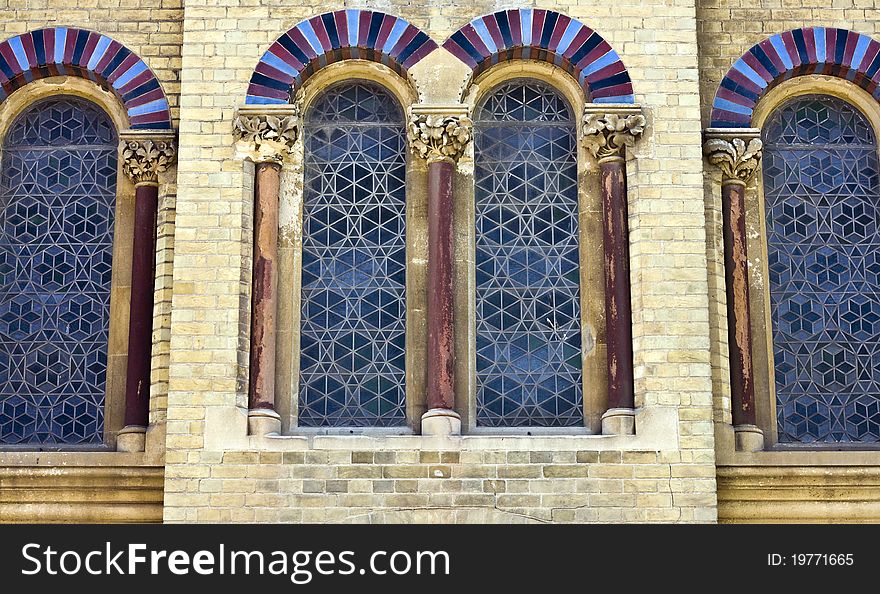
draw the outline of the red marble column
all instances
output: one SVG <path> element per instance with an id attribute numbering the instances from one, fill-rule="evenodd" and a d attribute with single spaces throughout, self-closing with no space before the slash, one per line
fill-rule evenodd
<path id="1" fill-rule="evenodd" d="M 602 192 L 606 329 L 608 376 L 608 409 L 634 409 L 632 322 L 629 259 L 629 246 L 626 171 L 624 157 L 614 156 L 600 159 L 600 176 Z"/>
<path id="2" fill-rule="evenodd" d="M 124 426 L 116 435 L 116 446 L 118 451 L 144 451 L 146 446 L 146 433 L 149 421 L 150 386 L 154 295 L 155 281 L 159 174 L 167 170 L 174 159 L 173 132 L 169 130 L 127 130 L 120 133 L 120 162 L 122 170 L 135 184 L 135 207 L 131 253 L 131 288 L 125 399 Z"/>
<path id="3" fill-rule="evenodd" d="M 450 159 L 432 160 L 428 166 L 428 269 L 427 290 L 428 294 L 427 313 L 428 320 L 427 371 L 427 409 L 446 409 L 452 411 L 455 405 L 454 388 L 453 247 L 453 224 L 452 179 L 454 164 Z"/>
<path id="4" fill-rule="evenodd" d="M 471 137 L 472 122 L 467 116 L 467 107 L 460 105 L 417 105 L 412 108 L 407 128 L 409 142 L 414 153 L 426 161 L 428 170 L 428 214 L 427 313 L 426 410 L 421 419 L 421 434 L 426 435 L 456 435 L 461 433 L 460 415 L 455 411 L 454 375 L 455 371 L 454 300 L 454 288 L 453 179 L 456 162 L 465 151 Z"/>
<path id="5" fill-rule="evenodd" d="M 723 237 L 727 304 L 729 357 L 733 424 L 737 426 L 744 425 L 756 425 L 755 398 L 753 370 L 748 273 L 747 242 L 745 218 L 745 183 L 737 179 L 725 179 L 722 183 Z"/>
<path id="6" fill-rule="evenodd" d="M 149 420 L 149 407 L 153 310 L 154 300 L 156 243 L 156 227 L 158 207 L 158 184 L 154 182 L 143 182 L 136 185 L 134 234 L 132 252 L 132 271 L 125 408 L 124 424 L 126 428 L 140 427 L 147 428 Z"/>
<path id="7" fill-rule="evenodd" d="M 709 161 L 721 169 L 721 192 L 728 337 L 732 419 L 736 450 L 757 451 L 764 448 L 763 432 L 757 425 L 752 348 L 746 222 L 746 186 L 759 168 L 763 149 L 759 129 L 736 129 L 710 128 L 705 131 L 704 151 Z"/>
<path id="8" fill-rule="evenodd" d="M 281 164 L 274 162 L 260 162 L 255 165 L 254 196 L 254 239 L 249 396 L 249 410 L 275 412 L 275 377 L 278 241 L 278 212 Z"/>
<path id="9" fill-rule="evenodd" d="M 600 172 L 600 189 L 603 207 L 604 285 L 605 299 L 605 327 L 608 377 L 607 410 L 602 416 L 602 433 L 619 435 L 635 433 L 635 413 L 631 295 L 629 259 L 628 198 L 627 194 L 626 151 L 643 132 L 646 122 L 639 106 L 630 104 L 607 105 L 590 103 L 584 110 L 584 142 L 598 161 Z"/>

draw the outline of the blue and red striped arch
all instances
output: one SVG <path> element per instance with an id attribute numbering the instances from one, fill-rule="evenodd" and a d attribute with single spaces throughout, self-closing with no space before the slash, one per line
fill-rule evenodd
<path id="1" fill-rule="evenodd" d="M 773 86 L 787 79 L 808 74 L 824 74 L 848 80 L 858 85 L 880 100 L 880 43 L 867 36 L 851 31 L 835 28 L 809 27 L 774 35 L 753 46 L 733 65 L 721 82 L 714 99 L 711 120 L 712 127 L 751 127 L 754 108 L 761 97 Z"/>
<path id="2" fill-rule="evenodd" d="M 349 9 L 322 14 L 301 22 L 277 39 L 261 58 L 251 78 L 245 104 L 287 104 L 295 92 L 318 69 L 331 63 L 347 59 L 363 59 L 382 63 L 404 76 L 409 68 L 438 46 L 429 36 L 403 19 L 380 12 L 365 10 Z"/>
<path id="3" fill-rule="evenodd" d="M 529 59 L 548 62 L 563 68 L 577 79 L 584 90 L 588 101 L 599 103 L 634 103 L 634 98 L 631 78 L 618 54 L 599 34 L 577 20 L 553 11 L 538 9 L 514 9 L 498 12 L 475 19 L 452 35 L 442 46 L 471 67 L 475 75 L 493 65 L 506 60 Z"/>
<path id="4" fill-rule="evenodd" d="M 131 129 L 168 129 L 172 127 L 168 101 L 157 78 L 141 58 L 118 42 L 102 34 L 75 28 L 56 27 L 32 31 L 0 42 L 0 102 L 4 101 L 12 92 L 37 79 L 62 75 L 72 75 L 90 79 L 100 84 L 110 86 L 126 108 Z"/>

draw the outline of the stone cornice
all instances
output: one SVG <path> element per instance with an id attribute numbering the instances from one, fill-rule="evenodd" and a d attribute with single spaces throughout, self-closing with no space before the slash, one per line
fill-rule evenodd
<path id="1" fill-rule="evenodd" d="M 608 159 L 624 159 L 626 147 L 631 147 L 643 132 L 646 124 L 646 120 L 639 105 L 631 104 L 599 104 L 593 103 L 586 106 L 584 112 L 584 118 L 583 141 L 588 150 L 600 161 Z"/>
<path id="2" fill-rule="evenodd" d="M 238 153 L 243 157 L 251 160 L 256 163 L 265 162 L 281 163 L 292 152 L 297 139 L 300 122 L 299 110 L 295 105 L 285 104 L 283 105 L 251 105 L 241 106 L 237 111 L 233 124 L 233 135 Z"/>
<path id="3" fill-rule="evenodd" d="M 722 172 L 722 183 L 737 183 L 748 184 L 759 168 L 762 155 L 763 144 L 760 138 L 760 129 L 752 128 L 707 128 L 704 133 L 704 152 L 709 162 L 718 167 Z"/>
<path id="4" fill-rule="evenodd" d="M 473 136 L 473 124 L 468 115 L 467 106 L 461 105 L 444 106 L 440 105 L 415 105 L 411 108 L 407 129 L 408 140 L 414 153 L 429 162 L 444 160 L 456 161 L 465 151 Z"/>
<path id="5" fill-rule="evenodd" d="M 174 146 L 174 132 L 169 130 L 125 130 L 119 134 L 119 153 L 123 171 L 136 185 L 147 184 L 158 184 L 158 175 L 166 171 L 173 162 L 176 154 Z"/>

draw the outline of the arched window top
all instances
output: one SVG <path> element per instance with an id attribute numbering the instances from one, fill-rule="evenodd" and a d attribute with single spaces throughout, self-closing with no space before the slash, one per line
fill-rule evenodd
<path id="1" fill-rule="evenodd" d="M 488 94 L 476 111 L 476 121 L 481 122 L 540 122 L 573 123 L 573 112 L 567 101 L 557 89 L 545 83 L 530 79 L 517 79 L 506 82 Z"/>
<path id="2" fill-rule="evenodd" d="M 864 115 L 851 104 L 839 98 L 825 95 L 798 96 L 774 110 L 763 129 L 764 142 L 770 145 L 808 145 L 812 146 L 830 144 L 838 145 L 845 144 L 876 144 L 874 130 Z"/>
<path id="3" fill-rule="evenodd" d="M 870 93 L 876 98 L 880 98 L 880 43 L 865 35 L 839 28 L 808 27 L 784 32 L 771 36 L 754 45 L 735 62 L 722 80 L 714 98 L 711 117 L 712 127 L 728 127 L 741 128 L 750 126 L 756 104 L 769 90 L 781 82 L 795 77 L 812 74 L 823 74 L 853 82 Z"/>
<path id="4" fill-rule="evenodd" d="M 4 144 L 5 148 L 46 146 L 51 147 L 71 145 L 103 145 L 115 143 L 117 136 L 115 128 L 110 118 L 101 108 L 86 100 L 69 96 L 47 98 L 31 105 L 24 113 L 20 114 L 8 131 Z"/>
<path id="5" fill-rule="evenodd" d="M 518 60 L 533 60 L 550 63 L 573 75 L 582 87 L 589 101 L 599 103 L 634 103 L 633 87 L 630 76 L 618 54 L 601 35 L 577 20 L 552 10 L 523 8 L 505 10 L 476 18 L 451 35 L 442 46 L 469 66 L 476 76 L 498 62 Z"/>
<path id="6" fill-rule="evenodd" d="M 0 42 L 0 102 L 5 101 L 14 91 L 35 80 L 47 77 L 72 75 L 99 82 L 110 87 L 126 108 L 131 129 L 168 129 L 172 126 L 168 101 L 156 76 L 139 56 L 118 42 L 100 33 L 68 27 L 55 27 L 28 32 Z"/>
<path id="7" fill-rule="evenodd" d="M 408 69 L 437 47 L 436 43 L 418 28 L 399 17 L 372 10 L 348 9 L 323 14 L 302 21 L 276 40 L 264 54 L 253 72 L 247 92 L 246 104 L 287 104 L 295 92 L 315 72 L 329 64 L 349 59 L 363 59 L 383 64 L 405 77 Z"/>
<path id="8" fill-rule="evenodd" d="M 325 90 L 315 101 L 306 114 L 306 124 L 376 123 L 387 124 L 404 124 L 403 112 L 399 103 L 387 89 L 377 83 L 365 81 L 342 82 Z"/>

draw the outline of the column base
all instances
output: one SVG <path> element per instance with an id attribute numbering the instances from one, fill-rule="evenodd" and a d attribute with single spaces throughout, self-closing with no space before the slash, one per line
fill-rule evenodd
<path id="1" fill-rule="evenodd" d="M 146 438 L 147 427 L 131 425 L 123 428 L 117 434 L 117 451 L 122 452 L 145 452 Z"/>
<path id="2" fill-rule="evenodd" d="M 252 409 L 248 411 L 248 434 L 256 436 L 273 435 L 281 434 L 281 418 L 279 414 L 273 410 L 269 409 Z"/>
<path id="3" fill-rule="evenodd" d="M 751 452 L 760 451 L 764 449 L 764 438 L 762 430 L 754 425 L 745 425 L 740 425 L 734 426 L 735 444 L 736 451 Z"/>
<path id="4" fill-rule="evenodd" d="M 440 408 L 436 408 L 427 411 L 421 418 L 421 434 L 424 436 L 436 436 L 461 435 L 461 422 L 460 415 L 453 410 Z"/>
<path id="5" fill-rule="evenodd" d="M 602 435 L 635 435 L 635 410 L 628 408 L 613 408 L 608 410 L 601 416 Z"/>

